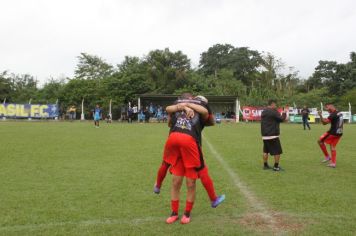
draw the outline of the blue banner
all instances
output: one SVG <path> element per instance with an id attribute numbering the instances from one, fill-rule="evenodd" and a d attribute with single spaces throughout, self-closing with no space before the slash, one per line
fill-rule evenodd
<path id="1" fill-rule="evenodd" d="M 58 105 L 56 104 L 25 104 L 3 103 L 1 104 L 0 105 L 0 117 L 17 118 L 53 118 L 58 117 Z"/>

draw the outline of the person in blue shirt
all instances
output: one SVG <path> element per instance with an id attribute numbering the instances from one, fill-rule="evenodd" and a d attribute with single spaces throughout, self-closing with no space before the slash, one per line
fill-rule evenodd
<path id="1" fill-rule="evenodd" d="M 156 115 L 157 121 L 160 123 L 162 120 L 163 116 L 162 107 L 160 106 L 159 105 L 157 111 Z"/>
<path id="2" fill-rule="evenodd" d="M 94 124 L 96 128 L 99 128 L 99 122 L 102 116 L 102 111 L 99 105 L 97 104 L 94 110 L 93 111 Z"/>

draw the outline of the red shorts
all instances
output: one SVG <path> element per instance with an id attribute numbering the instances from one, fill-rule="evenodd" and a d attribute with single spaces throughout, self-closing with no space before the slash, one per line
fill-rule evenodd
<path id="1" fill-rule="evenodd" d="M 201 151 L 195 139 L 191 136 L 187 134 L 176 132 L 174 132 L 169 135 L 165 145 L 163 158 L 165 162 L 169 163 L 171 165 L 170 172 L 175 175 L 180 176 L 184 176 L 188 178 L 197 179 L 198 177 L 198 173 L 197 169 L 201 168 L 203 164 L 203 159 Z"/>
<path id="2" fill-rule="evenodd" d="M 336 146 L 339 141 L 341 137 L 342 136 L 338 136 L 332 135 L 327 132 L 325 133 L 321 136 L 319 140 L 322 142 L 335 146 Z"/>

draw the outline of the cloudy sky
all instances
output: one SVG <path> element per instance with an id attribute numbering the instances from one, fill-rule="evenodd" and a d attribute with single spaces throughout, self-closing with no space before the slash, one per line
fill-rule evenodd
<path id="1" fill-rule="evenodd" d="M 270 52 L 281 58 L 289 66 L 294 66 L 303 78 L 308 78 L 320 59 L 344 62 L 349 61 L 349 53 L 356 50 L 356 1 L 352 0 L 289 0 L 151 0 L 8 0 L 0 0 L 0 71 L 8 70 L 15 73 L 30 73 L 43 83 L 48 77 L 72 76 L 77 62 L 77 56 L 82 52 L 98 55 L 110 63 L 119 64 L 126 55 L 143 57 L 149 50 L 169 48 L 173 51 L 181 50 L 191 58 L 193 66 L 198 66 L 200 54 L 216 43 L 228 43 L 238 47 L 246 46 L 256 50 Z"/>

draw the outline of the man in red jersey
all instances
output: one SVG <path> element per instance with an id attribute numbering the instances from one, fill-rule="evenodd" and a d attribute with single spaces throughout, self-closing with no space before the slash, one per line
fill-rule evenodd
<path id="1" fill-rule="evenodd" d="M 322 161 L 324 163 L 331 161 L 327 166 L 333 168 L 337 167 L 336 166 L 336 146 L 342 136 L 343 132 L 343 117 L 341 113 L 337 111 L 333 104 L 327 104 L 325 107 L 329 114 L 328 118 L 323 118 L 322 113 L 321 111 L 318 112 L 321 121 L 323 125 L 329 124 L 330 123 L 331 124 L 330 129 L 319 138 L 318 143 L 325 157 Z M 325 144 L 329 144 L 330 146 L 331 154 L 331 158 L 326 148 Z"/>
<path id="2" fill-rule="evenodd" d="M 186 178 L 187 192 L 185 209 L 184 214 L 181 220 L 182 225 L 190 222 L 190 214 L 195 200 L 196 184 L 196 179 L 199 178 L 197 169 L 201 168 L 204 164 L 198 143 L 201 139 L 201 132 L 203 125 L 202 125 L 208 116 L 208 111 L 202 106 L 190 103 L 179 103 L 166 108 L 167 113 L 171 115 L 171 121 L 170 134 L 165 144 L 163 160 L 170 165 L 170 171 L 172 174 L 171 199 L 171 207 L 172 211 L 171 216 L 167 218 L 166 223 L 171 224 L 178 220 L 180 190 L 185 176 Z"/>
<path id="3" fill-rule="evenodd" d="M 212 208 L 215 208 L 225 200 L 225 195 L 217 196 L 215 190 L 213 182 L 209 174 L 207 165 L 205 164 L 198 170 L 198 174 L 201 181 L 210 199 Z M 215 124 L 214 117 L 211 110 L 208 105 L 208 100 L 203 96 L 197 96 L 192 100 L 191 94 L 187 94 L 186 98 L 182 97 L 176 101 L 177 104 L 186 102 L 187 103 L 194 103 L 200 105 L 204 107 L 208 110 L 208 118 L 204 122 L 203 128 L 206 126 L 211 126 Z M 156 182 L 154 188 L 154 193 L 159 194 L 162 183 L 170 166 L 169 164 L 163 161 L 158 171 L 157 176 Z M 199 149 L 201 155 L 203 155 L 201 151 L 201 141 L 199 141 Z"/>

